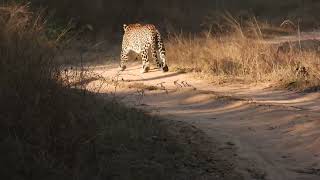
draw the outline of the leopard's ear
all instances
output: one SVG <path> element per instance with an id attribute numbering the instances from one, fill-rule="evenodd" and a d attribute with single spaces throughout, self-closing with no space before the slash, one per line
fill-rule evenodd
<path id="1" fill-rule="evenodd" d="M 123 24 L 123 30 L 126 31 L 128 26 L 127 24 Z"/>

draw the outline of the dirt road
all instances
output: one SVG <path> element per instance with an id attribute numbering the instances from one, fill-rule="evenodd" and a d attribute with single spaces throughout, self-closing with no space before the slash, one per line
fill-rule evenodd
<path id="1" fill-rule="evenodd" d="M 248 179 L 293 180 L 320 180 L 320 93 L 299 93 L 273 89 L 264 84 L 219 86 L 206 81 L 195 78 L 190 74 L 171 72 L 165 73 L 155 70 L 145 74 L 140 74 L 140 63 L 130 64 L 128 70 L 119 73 L 116 63 L 105 66 L 92 67 L 94 72 L 113 81 L 113 85 L 103 84 L 99 81 L 90 82 L 89 89 L 100 85 L 99 93 L 113 95 L 126 104 L 145 110 L 150 113 L 179 121 L 183 121 L 192 124 L 203 131 L 212 138 L 236 147 L 239 170 L 248 174 Z"/>

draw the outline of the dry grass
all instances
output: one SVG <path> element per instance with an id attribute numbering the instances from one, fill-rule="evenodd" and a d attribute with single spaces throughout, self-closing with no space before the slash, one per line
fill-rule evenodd
<path id="1" fill-rule="evenodd" d="M 60 77 L 60 65 L 54 61 L 54 56 L 55 52 L 53 44 L 46 36 L 44 21 L 40 13 L 34 13 L 30 11 L 27 5 L 10 4 L 9 6 L 0 6 L 0 82 L 1 86 L 0 91 L 0 109 L 1 119 L 0 123 L 1 131 L 0 143 L 3 150 L 1 154 L 2 163 L 1 164 L 2 178 L 7 179 L 11 177 L 18 178 L 43 178 L 52 171 L 52 177 L 57 177 L 64 174 L 68 169 L 72 168 L 76 154 L 79 149 L 82 140 L 90 137 L 91 132 L 95 130 L 95 123 L 88 123 L 87 115 L 78 111 L 85 107 L 80 103 L 82 99 L 64 85 Z M 89 129 L 84 132 L 83 129 Z"/>
<path id="2" fill-rule="evenodd" d="M 195 72 L 217 80 L 219 83 L 240 81 L 253 82 L 266 82 L 279 83 L 283 85 L 293 85 L 297 88 L 305 88 L 320 85 L 320 57 L 318 51 L 317 46 L 306 49 L 300 48 L 298 42 L 294 43 L 273 44 L 263 39 L 264 36 L 259 25 L 248 27 L 244 30 L 242 26 L 233 21 L 233 31 L 229 35 L 216 37 L 207 32 L 204 36 L 190 37 L 186 37 L 179 35 L 170 37 L 167 43 L 168 57 L 170 64 L 175 70 Z M 255 25 L 254 21 L 252 24 Z"/>

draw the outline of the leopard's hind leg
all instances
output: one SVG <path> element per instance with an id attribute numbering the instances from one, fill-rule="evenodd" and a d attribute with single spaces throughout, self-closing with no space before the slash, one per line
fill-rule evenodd
<path id="1" fill-rule="evenodd" d="M 128 57 L 128 52 L 123 50 L 121 51 L 121 55 L 120 59 L 121 57 L 120 64 L 120 70 L 123 71 L 126 69 L 126 62 L 128 61 L 129 55 Z"/>
<path id="2" fill-rule="evenodd" d="M 155 42 L 151 44 L 151 52 L 152 58 L 155 62 L 158 69 L 159 67 L 159 70 L 162 66 L 162 65 L 158 57 L 157 52 L 157 48 L 156 50 L 157 46 L 156 41 L 154 41 L 155 39 L 151 42 Z"/>
<path id="3" fill-rule="evenodd" d="M 156 35 L 157 45 L 160 57 L 161 62 L 159 62 L 163 72 L 168 72 L 169 70 L 168 65 L 166 63 L 166 52 L 164 44 L 159 31 L 157 31 Z"/>
<path id="4" fill-rule="evenodd" d="M 141 73 L 145 73 L 149 71 L 150 69 L 149 65 L 150 67 L 150 65 L 148 57 L 148 48 L 146 48 L 141 52 L 142 64 L 142 68 Z"/>

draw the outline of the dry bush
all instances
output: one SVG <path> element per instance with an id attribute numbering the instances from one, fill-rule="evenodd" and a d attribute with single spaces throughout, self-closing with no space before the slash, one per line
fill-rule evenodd
<path id="1" fill-rule="evenodd" d="M 0 91 L 0 120 L 1 134 L 0 143 L 3 150 L 2 155 L 1 169 L 3 178 L 7 179 L 11 177 L 17 178 L 21 177 L 28 178 L 42 178 L 52 171 L 57 171 L 53 175 L 63 174 L 65 170 L 71 167 L 74 161 L 75 153 L 79 147 L 80 140 L 89 136 L 91 130 L 95 130 L 95 123 L 89 124 L 81 118 L 77 118 L 75 112 L 82 108 L 81 104 L 75 106 L 73 103 L 82 101 L 77 96 L 67 90 L 64 86 L 60 78 L 60 65 L 54 61 L 54 57 L 55 51 L 52 44 L 46 37 L 45 26 L 41 14 L 31 12 L 27 5 L 9 4 L 11 5 L 0 7 L 0 81 L 1 86 Z M 81 131 L 86 128 L 90 129 L 87 131 Z"/>
<path id="2" fill-rule="evenodd" d="M 6 7 L 0 7 L 0 51 L 1 67 L 0 65 L 1 96 L 3 108 L 13 108 L 12 110 L 20 110 L 15 108 L 19 108 L 28 109 L 27 105 L 37 105 L 41 99 L 43 94 L 49 94 L 50 89 L 57 87 L 57 82 L 59 74 L 59 66 L 53 62 L 53 51 L 50 46 L 49 42 L 45 39 L 44 34 L 42 20 L 36 17 L 28 10 L 27 6 L 13 5 Z M 11 106 L 9 102 L 12 102 L 12 107 Z"/>
<path id="3" fill-rule="evenodd" d="M 233 22 L 233 32 L 226 36 L 214 37 L 209 33 L 199 37 L 185 37 L 181 35 L 170 37 L 167 43 L 168 57 L 172 66 L 179 70 L 197 72 L 216 79 L 222 79 L 222 82 L 226 81 L 242 80 L 252 82 L 261 82 L 270 81 L 274 83 L 289 84 L 299 87 L 319 86 L 320 82 L 320 77 L 319 70 L 320 58 L 317 47 L 305 50 L 292 43 L 284 43 L 283 45 L 273 44 L 263 39 L 264 36 L 258 25 L 249 27 L 245 29 L 239 24 Z M 255 22 L 250 24 L 256 24 Z"/>

